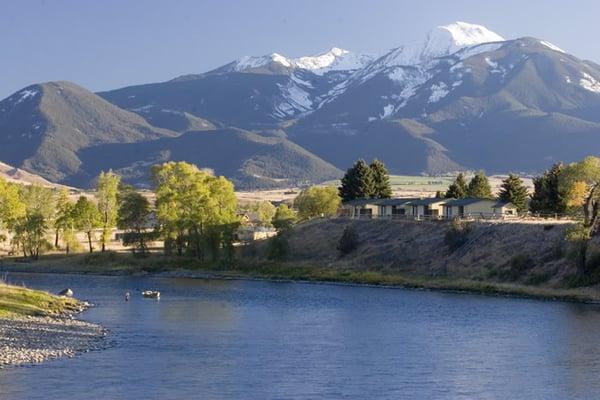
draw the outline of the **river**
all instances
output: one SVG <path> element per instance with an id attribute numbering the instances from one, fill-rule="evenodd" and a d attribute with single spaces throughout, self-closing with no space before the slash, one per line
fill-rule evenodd
<path id="1" fill-rule="evenodd" d="M 135 277 L 113 277 L 10 273 L 10 281 L 54 292 L 70 286 L 78 297 L 97 304 L 80 317 L 85 320 L 101 324 L 110 330 L 107 349 L 33 366 L 0 370 L 0 399 L 190 399 L 600 399 L 600 306 L 439 292 L 383 288 L 235 280 L 205 280 Z M 163 295 L 160 301 L 141 298 L 140 289 L 159 289 Z M 131 291 L 131 301 L 124 302 L 123 294 Z"/>

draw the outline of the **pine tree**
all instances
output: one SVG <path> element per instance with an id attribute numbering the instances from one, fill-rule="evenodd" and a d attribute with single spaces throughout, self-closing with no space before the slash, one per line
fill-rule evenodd
<path id="1" fill-rule="evenodd" d="M 562 163 L 558 163 L 553 165 L 551 169 L 545 171 L 543 175 L 533 179 L 534 188 L 534 192 L 531 198 L 530 207 L 531 212 L 535 213 L 550 214 L 564 214 L 567 209 L 566 195 L 561 190 L 559 186 L 560 177 L 563 171 L 564 167 Z"/>
<path id="2" fill-rule="evenodd" d="M 492 199 L 493 197 L 490 184 L 488 179 L 484 172 L 480 171 L 473 177 L 469 183 L 467 190 L 467 195 L 468 197 L 488 199 Z"/>
<path id="3" fill-rule="evenodd" d="M 499 199 L 504 202 L 509 202 L 516 206 L 518 213 L 523 213 L 527 211 L 528 201 L 529 196 L 526 188 L 521 178 L 517 175 L 513 174 L 509 174 L 507 178 L 503 180 L 499 195 Z"/>
<path id="4" fill-rule="evenodd" d="M 459 173 L 455 180 L 448 188 L 448 190 L 445 195 L 446 198 L 450 198 L 457 199 L 465 198 L 467 195 L 467 184 L 463 173 Z"/>
<path id="5" fill-rule="evenodd" d="M 374 159 L 370 165 L 372 175 L 373 183 L 373 191 L 370 197 L 374 198 L 383 199 L 391 198 L 392 194 L 392 190 L 389 176 L 388 172 L 384 164 L 380 160 Z"/>
<path id="6" fill-rule="evenodd" d="M 357 199 L 370 198 L 373 193 L 373 178 L 371 169 L 367 163 L 363 160 L 358 160 L 352 168 L 348 169 L 341 182 L 342 182 L 341 186 L 338 188 L 339 194 L 343 201 L 348 201 Z"/>

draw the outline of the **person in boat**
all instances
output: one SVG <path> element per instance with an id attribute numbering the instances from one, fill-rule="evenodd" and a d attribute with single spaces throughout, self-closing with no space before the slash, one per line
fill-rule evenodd
<path id="1" fill-rule="evenodd" d="M 129 301 L 130 295 L 129 291 L 128 293 L 127 291 L 125 294 L 125 300 L 126 302 Z"/>

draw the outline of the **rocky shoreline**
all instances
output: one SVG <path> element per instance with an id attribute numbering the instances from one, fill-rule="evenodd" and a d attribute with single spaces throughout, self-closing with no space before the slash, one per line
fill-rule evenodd
<path id="1" fill-rule="evenodd" d="M 106 330 L 101 326 L 75 319 L 69 316 L 55 317 L 47 317 L 28 316 L 22 317 L 0 318 L 0 369 L 10 366 L 19 366 L 40 363 L 49 360 L 64 357 L 72 357 L 77 354 L 102 349 L 105 345 Z"/>

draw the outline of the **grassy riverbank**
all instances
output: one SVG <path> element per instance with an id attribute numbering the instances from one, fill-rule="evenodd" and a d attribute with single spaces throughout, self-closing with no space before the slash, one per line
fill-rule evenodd
<path id="1" fill-rule="evenodd" d="M 0 318 L 24 316 L 56 316 L 76 312 L 81 308 L 78 300 L 56 296 L 42 291 L 32 290 L 27 288 L 8 285 L 4 283 L 0 282 Z"/>
<path id="2" fill-rule="evenodd" d="M 52 255 L 43 257 L 37 262 L 20 262 L 15 259 L 6 259 L 0 263 L 0 271 L 113 275 L 156 275 L 170 277 L 283 280 L 398 287 L 465 292 L 492 295 L 504 295 L 555 300 L 590 302 L 600 301 L 600 291 L 597 287 L 561 288 L 540 285 L 528 285 L 516 283 L 497 282 L 474 279 L 439 277 L 427 277 L 385 270 L 365 270 L 311 266 L 267 262 L 238 264 L 234 267 L 208 263 L 200 263 L 194 258 L 154 255 L 144 258 L 135 257 L 130 254 L 108 252 L 103 254 Z"/>

